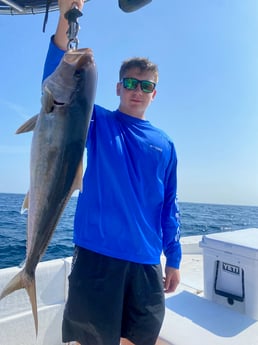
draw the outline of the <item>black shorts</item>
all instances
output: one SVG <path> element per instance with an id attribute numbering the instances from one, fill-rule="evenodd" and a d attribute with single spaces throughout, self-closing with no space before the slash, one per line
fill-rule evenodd
<path id="1" fill-rule="evenodd" d="M 76 246 L 71 273 L 69 277 L 69 287 L 68 298 L 64 313 L 62 330 L 63 342 L 77 341 L 82 345 L 120 345 L 120 337 L 126 338 L 138 345 L 155 345 L 164 317 L 165 307 L 161 265 L 140 264 L 112 258 Z"/>

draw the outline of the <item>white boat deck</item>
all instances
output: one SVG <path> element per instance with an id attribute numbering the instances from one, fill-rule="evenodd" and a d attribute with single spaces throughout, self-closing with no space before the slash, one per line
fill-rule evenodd
<path id="1" fill-rule="evenodd" d="M 181 282 L 175 294 L 166 294 L 166 310 L 165 319 L 160 334 L 160 340 L 159 345 L 167 344 L 174 345 L 246 345 L 258 345 L 258 322 L 244 314 L 238 312 L 229 307 L 209 301 L 203 297 L 203 259 L 202 250 L 199 246 L 200 236 L 182 238 L 183 250 L 183 258 L 181 268 Z M 61 324 L 63 309 L 67 292 L 67 277 L 70 269 L 71 257 L 65 260 L 60 259 L 42 263 L 38 266 L 36 279 L 37 283 L 37 294 L 39 314 L 39 333 L 36 341 L 33 320 L 29 301 L 25 291 L 18 291 L 0 301 L 0 345 L 61 345 Z M 14 274 L 20 268 L 0 269 L 0 291 Z"/>
<path id="2" fill-rule="evenodd" d="M 234 310 L 230 307 L 215 303 L 203 297 L 204 292 L 203 271 L 203 260 L 202 249 L 198 246 L 202 236 L 194 236 L 182 238 L 183 250 L 183 256 L 181 268 L 181 282 L 179 287 L 175 293 L 171 294 L 166 297 L 166 316 L 160 333 L 160 337 L 172 345 L 246 345 L 258 345 L 258 321 Z"/>

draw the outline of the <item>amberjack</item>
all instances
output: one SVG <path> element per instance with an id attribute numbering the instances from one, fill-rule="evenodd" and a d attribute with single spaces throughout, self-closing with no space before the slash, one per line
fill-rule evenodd
<path id="1" fill-rule="evenodd" d="M 0 295 L 0 299 L 19 289 L 25 288 L 30 298 L 35 325 L 36 335 L 38 331 L 38 320 L 36 290 L 35 273 L 36 268 L 49 243 L 61 215 L 74 190 L 82 190 L 83 156 L 89 126 L 94 104 L 97 81 L 97 73 L 92 50 L 86 47 L 85 49 L 71 50 L 66 52 L 57 68 L 42 84 L 41 112 L 30 119 L 18 129 L 16 133 L 21 133 L 33 130 L 30 163 L 30 184 L 28 193 L 23 202 L 22 210 L 28 209 L 27 228 L 26 259 L 22 269 L 6 286 Z"/>

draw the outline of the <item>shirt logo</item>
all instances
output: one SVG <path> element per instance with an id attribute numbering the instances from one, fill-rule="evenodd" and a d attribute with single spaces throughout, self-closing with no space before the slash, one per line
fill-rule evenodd
<path id="1" fill-rule="evenodd" d="M 162 152 L 163 151 L 162 148 L 159 147 L 151 144 L 150 147 L 151 148 L 157 151 Z"/>

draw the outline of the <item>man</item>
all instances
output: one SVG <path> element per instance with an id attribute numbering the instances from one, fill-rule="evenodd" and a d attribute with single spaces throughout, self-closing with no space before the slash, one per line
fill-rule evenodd
<path id="1" fill-rule="evenodd" d="M 120 99 L 118 110 L 112 112 L 95 104 L 86 145 L 87 149 L 87 167 L 83 182 L 83 192 L 79 195 L 74 224 L 74 238 L 75 248 L 72 269 L 69 279 L 69 292 L 63 320 L 63 342 L 76 341 L 83 345 L 118 345 L 121 337 L 121 344 L 155 345 L 164 317 L 164 292 L 174 292 L 180 280 L 179 267 L 181 256 L 181 248 L 179 240 L 178 210 L 176 204 L 176 171 L 177 161 L 174 145 L 165 133 L 151 125 L 145 118 L 145 112 L 156 96 L 156 84 L 158 80 L 158 70 L 156 65 L 144 58 L 133 58 L 124 62 L 121 67 L 116 92 Z M 67 47 L 67 33 L 68 25 L 64 15 L 72 6 L 73 0 L 59 0 L 60 16 L 56 32 L 51 40 L 45 66 L 43 79 L 53 72 Z M 160 258 L 163 249 L 166 258 L 165 277 L 163 280 Z M 81 11 L 83 5 L 83 1 L 79 0 L 75 3 Z"/>

